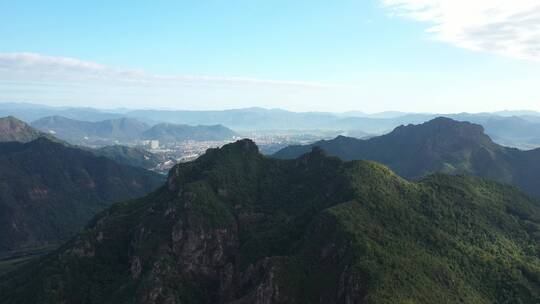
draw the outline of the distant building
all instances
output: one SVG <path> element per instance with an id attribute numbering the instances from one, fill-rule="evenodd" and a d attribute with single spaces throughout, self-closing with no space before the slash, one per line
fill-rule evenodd
<path id="1" fill-rule="evenodd" d="M 150 140 L 149 145 L 151 150 L 152 149 L 159 149 L 159 140 Z"/>

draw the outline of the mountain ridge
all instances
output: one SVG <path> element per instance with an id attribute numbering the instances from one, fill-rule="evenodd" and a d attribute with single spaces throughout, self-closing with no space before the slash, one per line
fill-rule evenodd
<path id="1" fill-rule="evenodd" d="M 94 149 L 90 149 L 91 152 L 98 156 L 103 156 L 108 158 L 121 164 L 137 167 L 143 168 L 149 170 L 153 170 L 162 162 L 166 159 L 150 152 L 142 148 L 135 147 L 131 147 L 120 145 L 111 145 Z"/>
<path id="2" fill-rule="evenodd" d="M 0 143 L 0 205 L 2 221 L 0 219 L 0 253 L 59 243 L 66 240 L 76 233 L 88 219 L 114 202 L 143 195 L 155 189 L 163 181 L 159 175 L 142 169 L 118 164 L 104 157 L 98 157 L 89 152 L 52 141 L 44 137 L 40 137 L 28 143 L 12 142 Z"/>
<path id="3" fill-rule="evenodd" d="M 9 116 L 0 118 L 0 142 L 12 142 L 10 141 L 28 142 L 34 140 L 40 137 L 48 137 L 48 135 L 32 128 L 29 125 L 13 116 Z"/>
<path id="4" fill-rule="evenodd" d="M 44 132 L 49 133 L 74 144 L 85 144 L 108 145 L 122 143 L 137 143 L 140 141 L 154 139 L 164 142 L 169 142 L 189 140 L 201 141 L 210 140 L 222 140 L 231 139 L 239 134 L 220 124 L 212 125 L 199 125 L 193 126 L 185 124 L 161 123 L 155 124 L 151 126 L 134 118 L 124 117 L 94 122 L 95 121 L 84 121 L 76 120 L 60 116 L 51 116 L 42 118 L 31 123 L 33 127 Z"/>
<path id="5" fill-rule="evenodd" d="M 166 142 L 170 142 L 191 140 L 198 141 L 211 141 L 230 140 L 239 135 L 232 130 L 220 124 L 212 125 L 200 125 L 192 126 L 185 124 L 159 123 L 146 130 L 142 134 L 143 138 L 148 139 L 157 139 Z"/>
<path id="6" fill-rule="evenodd" d="M 540 246 L 540 205 L 513 188 L 473 177 L 434 175 L 419 182 L 409 182 L 382 165 L 368 161 L 345 162 L 335 157 L 329 157 L 318 147 L 294 160 L 278 160 L 261 155 L 252 140 L 242 140 L 218 149 L 211 149 L 197 160 L 175 166 L 170 172 L 166 185 L 143 198 L 116 204 L 96 216 L 82 233 L 54 253 L 0 278 L 0 302 L 5 303 L 154 303 L 364 303 L 505 303 L 515 301 L 532 304 L 540 299 Z"/>
<path id="7" fill-rule="evenodd" d="M 53 134 L 58 137 L 73 143 L 78 143 L 86 141 L 94 142 L 95 141 L 115 141 L 119 140 L 126 141 L 131 141 L 138 138 L 140 134 L 151 127 L 133 118 L 118 118 L 96 122 L 90 121 L 82 121 L 59 116 L 48 116 L 32 122 L 31 125 L 36 129 Z"/>
<path id="8" fill-rule="evenodd" d="M 338 156 L 346 160 L 364 159 L 377 161 L 389 166 L 400 175 L 410 179 L 419 179 L 432 173 L 440 172 L 454 174 L 470 174 L 516 185 L 531 195 L 540 196 L 539 185 L 536 184 L 540 177 L 536 174 L 540 160 L 540 149 L 524 151 L 513 148 L 504 147 L 495 143 L 485 134 L 482 126 L 466 122 L 460 122 L 447 118 L 440 118 L 418 125 L 400 126 L 388 134 L 364 140 L 340 137 L 327 141 L 322 141 L 306 146 L 291 146 L 278 151 L 274 156 L 278 158 L 293 158 L 306 152 L 314 146 L 318 146 L 325 150 L 329 155 Z"/>
<path id="9" fill-rule="evenodd" d="M 417 124 L 425 122 L 438 116 L 444 116 L 463 121 L 469 121 L 483 125 L 486 129 L 486 133 L 494 140 L 500 144 L 526 149 L 540 147 L 540 124 L 540 116 L 539 112 L 518 111 L 483 113 L 461 113 L 447 114 L 392 112 L 387 113 L 363 114 L 356 112 L 335 113 L 327 112 L 293 112 L 280 109 L 250 108 L 208 111 L 184 110 L 115 109 L 103 110 L 88 108 L 52 107 L 27 104 L 13 104 L 0 103 L 0 114 L 5 115 L 12 115 L 20 118 L 28 122 L 34 121 L 47 116 L 56 115 L 64 116 L 73 119 L 89 121 L 99 121 L 124 117 L 130 117 L 144 122 L 150 125 L 163 122 L 195 125 L 222 124 L 237 131 L 274 130 L 338 130 L 346 132 L 359 130 L 364 133 L 378 135 L 386 133 L 399 125 L 412 123 Z"/>

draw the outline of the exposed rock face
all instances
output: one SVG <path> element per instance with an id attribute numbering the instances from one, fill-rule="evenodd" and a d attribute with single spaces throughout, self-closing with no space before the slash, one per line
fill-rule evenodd
<path id="1" fill-rule="evenodd" d="M 535 289 L 537 236 L 526 231 L 538 226 L 539 206 L 513 190 L 499 185 L 462 177 L 435 177 L 422 183 L 408 183 L 381 165 L 367 162 L 344 163 L 335 158 L 327 157 L 318 149 L 295 160 L 283 161 L 265 158 L 251 141 L 245 140 L 211 151 L 194 162 L 179 165 L 170 172 L 166 186 L 142 199 L 115 205 L 95 218 L 84 232 L 57 252 L 18 272 L 6 277 L 0 285 L 0 303 L 133 303 L 156 304 L 205 303 L 238 304 L 311 303 L 436 303 L 500 303 L 516 297 L 525 302 L 540 299 Z M 482 238 L 514 244 L 492 260 L 483 260 L 489 254 L 494 255 L 493 242 L 477 243 Z M 518 207 L 512 212 L 525 218 L 520 219 L 506 211 L 509 202 Z M 516 276 L 510 285 L 505 273 L 509 272 Z M 489 289 L 492 283 L 505 289 Z M 33 288 L 32 298 L 26 296 L 26 292 Z M 499 264 L 499 258 L 513 261 Z M 486 193 L 493 193 L 493 198 L 486 199 Z"/>

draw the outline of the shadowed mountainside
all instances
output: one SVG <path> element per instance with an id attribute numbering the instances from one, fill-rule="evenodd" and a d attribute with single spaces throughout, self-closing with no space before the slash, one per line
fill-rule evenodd
<path id="1" fill-rule="evenodd" d="M 385 164 L 400 175 L 410 179 L 418 179 L 432 173 L 439 172 L 453 174 L 469 174 L 487 178 L 514 185 L 531 195 L 540 197 L 540 149 L 525 151 L 501 146 L 495 143 L 486 135 L 480 125 L 455 121 L 451 119 L 441 117 L 419 125 L 400 126 L 390 133 L 385 135 L 364 140 L 340 136 L 332 140 L 322 141 L 307 146 L 291 146 L 278 151 L 274 156 L 281 159 L 294 158 L 309 151 L 315 146 L 320 147 L 330 155 L 339 157 L 345 160 L 372 160 Z"/>
<path id="2" fill-rule="evenodd" d="M 59 243 L 71 237 L 94 215 L 114 202 L 141 196 L 157 188 L 162 182 L 161 176 L 146 170 L 119 164 L 104 157 L 98 157 L 91 153 L 42 138 L 26 143 L 12 142 L 0 143 L 0 253 L 4 254 L 11 251 Z"/>
<path id="3" fill-rule="evenodd" d="M 152 153 L 141 148 L 134 147 L 130 147 L 119 145 L 115 145 L 111 146 L 107 146 L 95 149 L 90 149 L 91 152 L 98 156 L 103 156 L 115 161 L 121 164 L 133 166 L 142 168 L 150 170 L 155 168 L 161 162 L 165 161 L 165 158 L 159 155 Z"/>
<path id="4" fill-rule="evenodd" d="M 0 303 L 269 303 L 535 303 L 540 301 L 540 205 L 513 188 L 473 177 L 436 175 L 418 182 L 407 182 L 382 165 L 364 161 L 343 162 L 337 158 L 327 156 L 318 148 L 294 160 L 279 160 L 262 156 L 253 142 L 244 140 L 211 150 L 195 161 L 178 165 L 172 169 L 165 186 L 143 198 L 114 205 L 94 218 L 83 232 L 57 251 L 0 278 Z"/>

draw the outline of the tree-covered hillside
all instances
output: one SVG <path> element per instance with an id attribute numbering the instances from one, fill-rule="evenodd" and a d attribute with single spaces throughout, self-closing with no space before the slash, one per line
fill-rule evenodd
<path id="1" fill-rule="evenodd" d="M 28 143 L 10 142 L 0 143 L 0 257 L 10 252 L 54 244 L 65 241 L 77 233 L 91 217 L 114 202 L 120 201 L 144 195 L 161 185 L 163 179 L 158 174 L 142 169 L 119 164 L 104 157 L 97 157 L 92 153 L 51 141 L 45 138 L 39 138 Z"/>
<path id="2" fill-rule="evenodd" d="M 517 186 L 527 193 L 536 197 L 540 197 L 540 149 L 525 151 L 501 146 L 493 142 L 484 132 L 483 128 L 479 125 L 464 122 L 460 122 L 441 117 L 420 125 L 411 125 L 399 127 L 389 134 L 364 140 L 340 136 L 332 140 L 317 142 L 311 145 L 287 147 L 276 153 L 275 157 L 284 159 L 297 157 L 309 151 L 316 146 L 321 148 L 330 155 L 339 157 L 345 160 L 372 160 L 385 164 L 401 176 L 415 180 L 437 172 L 452 174 L 461 174 L 474 175 Z"/>
<path id="3" fill-rule="evenodd" d="M 511 187 L 472 177 L 435 175 L 418 182 L 407 182 L 382 165 L 365 161 L 346 162 L 327 156 L 318 148 L 294 160 L 278 160 L 262 156 L 252 141 L 244 140 L 208 152 L 195 161 L 178 165 L 171 170 L 166 186 L 143 198 L 116 204 L 93 219 L 80 235 L 55 252 L 0 278 L 0 303 L 356 303 L 538 303 L 540 299 L 540 205 Z"/>
<path id="4" fill-rule="evenodd" d="M 94 149 L 88 150 L 99 156 L 103 156 L 110 159 L 115 161 L 120 164 L 128 165 L 143 168 L 150 170 L 155 168 L 160 162 L 166 161 L 165 157 L 161 155 L 155 154 L 146 150 L 142 148 L 136 147 L 131 147 L 119 145 L 113 145 L 111 146 L 105 146 L 100 148 Z"/>

